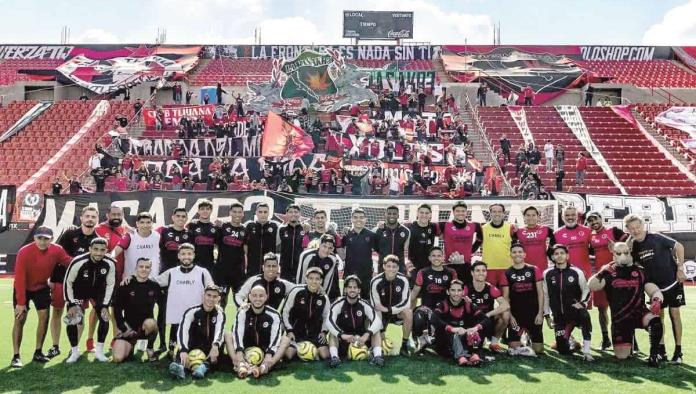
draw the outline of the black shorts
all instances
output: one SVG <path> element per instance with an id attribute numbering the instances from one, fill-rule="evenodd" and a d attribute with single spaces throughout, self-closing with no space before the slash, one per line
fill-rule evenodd
<path id="1" fill-rule="evenodd" d="M 326 347 L 328 346 L 328 338 L 326 342 L 327 343 L 320 343 L 319 335 L 299 336 L 298 337 L 296 334 L 294 343 L 292 343 L 288 346 L 295 348 L 302 342 L 309 342 L 315 345 L 317 348 Z"/>
<path id="2" fill-rule="evenodd" d="M 339 338 L 338 341 L 338 348 L 339 356 L 342 357 L 347 357 L 348 355 L 348 349 L 350 345 L 351 344 Z M 369 347 L 367 348 L 371 347 L 370 340 L 369 338 L 366 344 Z M 354 335 L 362 336 L 364 334 L 351 334 Z"/>
<path id="3" fill-rule="evenodd" d="M 686 305 L 685 299 L 684 288 L 683 283 L 677 283 L 672 287 L 668 290 L 662 291 L 663 299 L 662 308 L 678 308 Z"/>
<path id="4" fill-rule="evenodd" d="M 229 294 L 231 288 L 235 293 L 243 286 L 245 279 L 244 271 L 242 267 L 228 267 L 224 270 L 220 269 L 216 269 L 214 277 L 214 281 L 216 285 L 220 286 L 222 291 Z"/>
<path id="5" fill-rule="evenodd" d="M 520 330 L 514 330 L 510 327 L 508 327 L 508 338 L 510 342 L 519 342 L 521 338 L 521 334 L 526 331 L 532 343 L 543 343 L 543 325 L 537 325 L 532 321 L 523 322 L 518 320 L 517 322 L 519 326 Z"/>
<path id="6" fill-rule="evenodd" d="M 636 316 L 621 321 L 617 323 L 612 322 L 611 328 L 612 336 L 612 343 L 614 347 L 633 346 L 636 329 L 643 329 L 642 318 L 641 316 Z"/>
<path id="7" fill-rule="evenodd" d="M 27 306 L 26 304 L 27 312 L 30 308 L 30 302 L 34 302 L 34 307 L 38 310 L 45 310 L 49 308 L 51 304 L 51 293 L 49 287 L 47 287 L 34 291 L 26 291 Z M 17 307 L 16 289 L 13 289 L 13 307 Z"/>
<path id="8" fill-rule="evenodd" d="M 403 320 L 397 315 L 393 314 L 389 312 L 381 312 L 382 326 L 381 332 L 385 332 L 387 328 L 388 324 L 392 324 L 401 325 L 403 324 Z"/>

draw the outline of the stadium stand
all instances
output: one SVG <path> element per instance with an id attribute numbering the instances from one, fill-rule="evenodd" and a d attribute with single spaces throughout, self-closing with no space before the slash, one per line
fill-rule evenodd
<path id="1" fill-rule="evenodd" d="M 692 88 L 696 87 L 696 75 L 677 65 L 673 61 L 667 60 L 652 60 L 648 61 L 574 61 L 578 66 L 595 74 L 599 77 L 608 78 L 610 83 L 622 83 L 634 85 L 640 87 L 659 87 L 682 88 Z"/>
<path id="2" fill-rule="evenodd" d="M 6 107 L 0 107 L 0 135 L 9 129 L 15 123 L 32 107 L 36 104 L 36 101 L 30 100 L 25 101 L 16 101 L 12 102 Z"/>
<path id="3" fill-rule="evenodd" d="M 666 125 L 660 124 L 655 121 L 655 117 L 666 110 L 673 106 L 669 104 L 644 104 L 640 103 L 636 105 L 636 112 L 645 119 L 650 125 L 655 130 L 669 140 L 671 145 L 681 153 L 686 158 L 690 161 L 693 170 L 693 166 L 696 162 L 696 154 L 684 147 L 682 140 L 691 139 L 691 136 L 686 132 Z M 692 107 L 696 106 L 696 102 L 692 104 L 683 104 L 678 106 L 687 106 Z"/>
<path id="4" fill-rule="evenodd" d="M 43 60 L 39 59 L 29 60 L 13 60 L 8 60 L 0 61 L 0 85 L 11 85 L 18 82 L 36 80 L 38 76 L 31 76 L 21 73 L 20 70 L 49 70 L 54 69 L 65 62 L 61 60 Z M 46 75 L 45 78 L 38 78 L 41 79 L 54 79 L 54 76 L 50 75 Z"/>

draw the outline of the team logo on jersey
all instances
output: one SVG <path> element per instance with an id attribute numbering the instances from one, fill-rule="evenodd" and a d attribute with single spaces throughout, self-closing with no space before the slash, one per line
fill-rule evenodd
<path id="1" fill-rule="evenodd" d="M 525 272 L 525 277 L 529 277 L 527 278 L 531 277 L 531 273 L 529 272 Z"/>
<path id="2" fill-rule="evenodd" d="M 268 230 L 269 233 L 273 233 L 273 228 L 271 227 L 269 227 Z"/>
<path id="3" fill-rule="evenodd" d="M 517 275 L 513 273 L 512 275 L 511 273 L 511 278 L 512 280 L 516 280 L 517 276 Z"/>
<path id="4" fill-rule="evenodd" d="M 399 292 L 401 291 L 401 287 L 400 286 L 396 286 L 395 289 L 398 293 Z"/>
<path id="5" fill-rule="evenodd" d="M 132 291 L 128 294 L 130 294 L 130 296 L 134 297 L 135 295 L 135 291 Z"/>
<path id="6" fill-rule="evenodd" d="M 107 270 L 106 268 L 102 268 L 100 271 L 100 272 L 102 275 L 106 274 Z"/>
<path id="7" fill-rule="evenodd" d="M 329 264 L 325 264 L 324 266 L 324 270 L 328 270 L 330 267 L 330 265 Z"/>
<path id="8" fill-rule="evenodd" d="M 573 283 L 575 279 L 571 276 L 571 277 L 568 278 L 568 282 L 572 283 L 572 281 Z"/>
<path id="9" fill-rule="evenodd" d="M 303 232 L 302 230 L 300 233 L 301 236 L 304 236 L 305 234 L 304 230 Z"/>
<path id="10" fill-rule="evenodd" d="M 322 300 L 317 300 L 317 305 L 320 306 L 324 303 L 323 302 Z"/>
<path id="11" fill-rule="evenodd" d="M 442 279 L 445 281 L 447 281 L 449 279 L 448 275 L 443 275 Z"/>
<path id="12" fill-rule="evenodd" d="M 274 291 L 276 294 L 280 293 L 281 289 L 277 287 L 274 289 Z"/>
<path id="13" fill-rule="evenodd" d="M 213 316 L 211 320 L 212 323 L 215 324 L 217 320 L 217 317 L 215 316 Z"/>
<path id="14" fill-rule="evenodd" d="M 432 229 L 428 228 L 427 233 L 430 234 L 432 233 Z"/>
<path id="15" fill-rule="evenodd" d="M 405 232 L 402 231 L 400 234 L 401 237 L 405 237 Z"/>
<path id="16" fill-rule="evenodd" d="M 425 233 L 421 233 L 421 237 L 424 238 L 426 238 L 426 234 Z"/>
<path id="17" fill-rule="evenodd" d="M 172 237 L 173 235 L 173 233 L 172 232 L 168 232 L 167 235 L 168 237 Z"/>
<path id="18" fill-rule="evenodd" d="M 216 230 L 213 226 L 210 231 L 211 231 L 211 234 L 215 234 Z"/>
<path id="19" fill-rule="evenodd" d="M 632 273 L 631 271 L 631 275 L 634 277 L 638 277 L 638 275 L 639 275 L 637 271 L 633 271 Z"/>
<path id="20" fill-rule="evenodd" d="M 264 327 L 262 328 L 267 328 L 269 327 L 269 323 L 268 322 L 264 322 L 262 326 Z"/>
<path id="21" fill-rule="evenodd" d="M 607 234 L 603 234 L 602 237 L 603 239 L 607 239 L 608 238 Z"/>
<path id="22" fill-rule="evenodd" d="M 183 240 L 187 240 L 189 238 L 187 234 L 184 234 L 182 237 Z"/>
<path id="23" fill-rule="evenodd" d="M 201 233 L 201 228 L 199 227 L 197 228 L 196 229 L 195 231 L 198 233 Z"/>
<path id="24" fill-rule="evenodd" d="M 231 228 L 227 227 L 229 228 L 226 228 L 227 233 L 231 233 Z"/>
<path id="25" fill-rule="evenodd" d="M 466 231 L 469 231 L 470 230 L 470 226 L 468 224 L 465 228 Z M 456 227 L 453 227 L 453 229 L 456 229 Z"/>
<path id="26" fill-rule="evenodd" d="M 585 232 L 584 234 L 584 231 L 580 231 L 579 234 L 580 237 L 584 236 Z"/>
<path id="27" fill-rule="evenodd" d="M 489 293 L 488 295 L 487 293 L 483 295 L 483 299 L 486 300 L 489 298 Z M 479 301 L 480 303 L 480 300 Z"/>
<path id="28" fill-rule="evenodd" d="M 90 277 L 89 276 L 89 273 L 86 271 L 83 272 L 83 277 L 86 278 Z"/>
<path id="29" fill-rule="evenodd" d="M 300 304 L 303 305 L 305 304 L 305 300 L 304 299 L 300 299 Z"/>
<path id="30" fill-rule="evenodd" d="M 361 317 L 363 314 L 363 312 L 361 311 L 357 311 L 356 314 L 356 316 Z"/>
<path id="31" fill-rule="evenodd" d="M 366 236 L 365 238 L 365 242 L 369 242 L 369 237 Z"/>

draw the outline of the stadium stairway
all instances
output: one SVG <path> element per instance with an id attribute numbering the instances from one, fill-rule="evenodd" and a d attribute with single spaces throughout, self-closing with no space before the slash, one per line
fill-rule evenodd
<path id="1" fill-rule="evenodd" d="M 634 195 L 661 195 L 670 196 L 691 195 L 696 193 L 696 184 L 687 174 L 683 172 L 656 146 L 640 131 L 607 107 L 580 107 L 580 111 L 593 141 L 601 152 L 628 193 Z"/>
<path id="2" fill-rule="evenodd" d="M 8 105 L 0 108 L 0 136 L 4 133 L 26 114 L 26 112 L 36 105 L 38 101 L 30 100 L 25 101 L 13 101 Z"/>
<path id="3" fill-rule="evenodd" d="M 668 60 L 659 60 L 641 61 L 637 60 L 629 61 L 574 61 L 578 66 L 595 74 L 600 77 L 609 78 L 609 83 L 623 83 L 643 87 L 684 88 L 696 88 L 696 75 L 684 68 L 677 65 L 674 61 Z"/>
<path id="4" fill-rule="evenodd" d="M 696 153 L 693 153 L 684 147 L 682 140 L 692 138 L 689 134 L 681 130 L 655 122 L 655 117 L 662 112 L 673 106 L 666 104 L 637 104 L 632 110 L 635 117 L 654 138 L 678 160 L 690 169 L 690 171 L 696 173 Z M 682 104 L 677 106 L 690 107 L 696 106 L 696 103 L 692 104 Z"/>

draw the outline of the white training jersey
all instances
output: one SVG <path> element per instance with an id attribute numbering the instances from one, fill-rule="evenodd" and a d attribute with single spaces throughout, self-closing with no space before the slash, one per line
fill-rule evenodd
<path id="1" fill-rule="evenodd" d="M 197 266 L 193 266 L 190 270 L 186 270 L 181 267 L 174 267 L 166 271 L 157 277 L 157 282 L 163 287 L 168 287 L 166 311 L 166 324 L 180 324 L 182 318 L 186 310 L 203 302 L 203 298 L 206 285 L 214 283 L 207 269 Z"/>
<path id="2" fill-rule="evenodd" d="M 147 258 L 152 261 L 152 265 L 151 269 L 150 278 L 155 279 L 160 273 L 160 232 L 152 231 L 150 235 L 146 237 L 140 236 L 137 232 L 131 233 L 127 233 L 122 241 L 125 247 L 124 254 L 124 277 L 128 277 L 135 274 L 138 259 L 143 258 Z"/>

